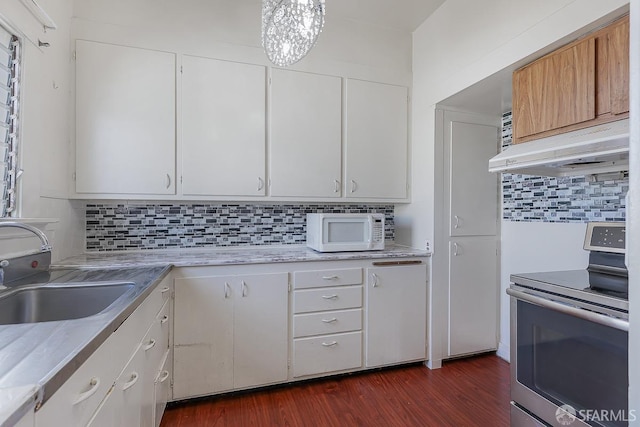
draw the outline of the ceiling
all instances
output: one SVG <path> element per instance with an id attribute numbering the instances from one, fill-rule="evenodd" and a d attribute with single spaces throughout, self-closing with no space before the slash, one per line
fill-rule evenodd
<path id="1" fill-rule="evenodd" d="M 326 13 L 328 18 L 334 14 L 346 19 L 368 24 L 405 31 L 412 32 L 438 8 L 446 0 L 325 0 Z"/>

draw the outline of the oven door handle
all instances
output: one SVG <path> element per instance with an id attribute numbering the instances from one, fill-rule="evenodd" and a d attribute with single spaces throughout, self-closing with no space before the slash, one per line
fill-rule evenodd
<path id="1" fill-rule="evenodd" d="M 599 324 L 628 332 L 629 328 L 629 322 L 624 320 L 600 314 L 561 303 L 552 301 L 547 299 L 532 295 L 528 293 L 509 288 L 506 291 L 508 295 L 518 299 L 556 311 L 570 315 Z"/>

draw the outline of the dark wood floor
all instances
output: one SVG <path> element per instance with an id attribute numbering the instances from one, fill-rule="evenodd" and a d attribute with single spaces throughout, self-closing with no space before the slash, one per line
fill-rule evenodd
<path id="1" fill-rule="evenodd" d="M 422 426 L 509 426 L 509 364 L 494 355 L 484 355 L 471 358 L 446 362 L 441 369 L 432 371 L 421 365 L 389 369 L 262 390 L 178 404 L 167 409 L 160 427 L 241 426 L 386 426 L 391 427 Z"/>

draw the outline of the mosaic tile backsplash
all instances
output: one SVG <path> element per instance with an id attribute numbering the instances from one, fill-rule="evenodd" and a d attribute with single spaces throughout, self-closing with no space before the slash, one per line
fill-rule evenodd
<path id="1" fill-rule="evenodd" d="M 513 221 L 564 222 L 617 221 L 625 221 L 625 197 L 629 187 L 628 175 L 623 179 L 591 183 L 586 176 L 562 177 L 538 177 L 516 174 L 502 174 L 503 200 L 503 219 Z M 512 141 L 512 116 L 510 111 L 502 116 L 502 150 L 511 145 Z"/>
<path id="2" fill-rule="evenodd" d="M 385 213 L 386 240 L 394 240 L 394 205 L 308 204 L 295 205 L 259 204 L 149 204 L 145 203 L 109 204 L 86 204 L 86 250 L 92 251 L 140 250 L 267 245 L 302 244 L 306 241 L 306 214 L 319 212 L 330 213 Z"/>

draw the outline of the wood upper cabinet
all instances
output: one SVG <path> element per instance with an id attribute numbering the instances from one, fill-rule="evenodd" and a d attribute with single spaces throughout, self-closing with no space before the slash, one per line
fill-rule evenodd
<path id="1" fill-rule="evenodd" d="M 608 26 L 567 45 L 515 71 L 513 75 L 513 133 L 514 144 L 621 119 L 628 116 L 629 64 L 629 18 L 626 16 Z"/>

